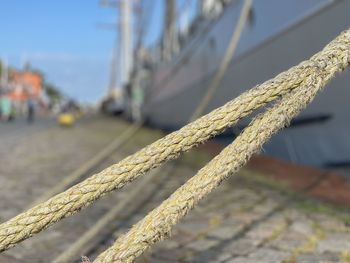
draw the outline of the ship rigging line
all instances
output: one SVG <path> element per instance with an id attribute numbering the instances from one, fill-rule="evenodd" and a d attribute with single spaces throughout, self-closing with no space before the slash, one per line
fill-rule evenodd
<path id="1" fill-rule="evenodd" d="M 243 31 L 251 9 L 252 4 L 252 0 L 245 0 L 241 10 L 239 18 L 235 28 L 233 31 L 231 38 L 226 50 L 219 67 L 214 76 L 207 90 L 190 119 L 191 122 L 196 119 L 202 115 L 208 105 L 215 94 L 221 83 L 223 78 L 226 73 L 231 61 L 232 61 L 236 49 Z"/>

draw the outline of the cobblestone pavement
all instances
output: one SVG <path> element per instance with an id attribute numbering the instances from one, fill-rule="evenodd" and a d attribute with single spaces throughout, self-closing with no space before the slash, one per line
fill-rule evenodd
<path id="1" fill-rule="evenodd" d="M 348 225 L 348 212 L 343 211 L 287 192 L 282 187 L 254 177 L 251 172 L 244 171 L 247 176 L 240 175 L 231 178 L 190 214 L 174 230 L 170 239 L 159 244 L 141 258 L 138 262 L 225 262 L 230 263 L 271 262 L 350 262 L 350 225 Z"/>
<path id="2" fill-rule="evenodd" d="M 261 262 L 350 262 L 350 213 L 347 209 L 309 199 L 301 193 L 294 193 L 281 184 L 264 179 L 255 172 L 244 170 L 226 181 L 175 227 L 170 239 L 159 243 L 139 258 L 136 262 L 225 262 L 230 263 Z M 0 221 L 8 219 L 22 210 L 43 193 L 99 150 L 126 127 L 125 122 L 107 119 L 92 119 L 83 121 L 72 129 L 62 129 L 51 123 L 45 127 L 21 134 L 20 139 L 11 133 L 0 135 L 1 152 L 0 179 Z M 6 252 L 0 262 L 26 262 L 30 263 L 51 262 L 74 242 L 117 202 L 126 197 L 133 184 L 124 189 L 111 194 L 74 216 L 66 219 L 49 229 Z M 93 259 L 119 236 L 167 197 L 197 171 L 210 157 L 198 152 L 191 152 L 178 160 L 166 165 L 154 182 L 159 190 L 151 194 L 145 189 L 133 203 L 87 247 L 81 253 Z M 95 170 L 99 170 L 129 154 L 159 137 L 160 133 L 144 129 Z"/>

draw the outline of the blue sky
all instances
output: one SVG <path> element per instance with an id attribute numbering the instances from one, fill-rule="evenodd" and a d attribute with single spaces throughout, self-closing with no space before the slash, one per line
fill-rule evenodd
<path id="1" fill-rule="evenodd" d="M 109 67 L 115 34 L 112 30 L 98 28 L 97 23 L 114 23 L 116 19 L 116 9 L 101 7 L 98 0 L 30 0 L 0 0 L 0 59 L 6 59 L 10 65 L 20 68 L 25 62 L 29 62 L 34 67 L 43 71 L 48 81 L 57 85 L 67 94 L 82 101 L 93 102 L 100 98 L 107 89 L 110 71 Z M 154 42 L 157 38 L 162 26 L 162 9 L 165 0 L 147 0 L 148 2 L 153 1 L 154 10 L 147 38 L 148 43 Z M 185 0 L 179 0 L 180 7 Z"/>

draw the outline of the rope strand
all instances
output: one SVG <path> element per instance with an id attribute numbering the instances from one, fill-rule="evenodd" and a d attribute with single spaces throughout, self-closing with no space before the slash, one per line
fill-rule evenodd
<path id="1" fill-rule="evenodd" d="M 264 143 L 268 141 L 277 131 L 288 125 L 292 119 L 296 116 L 314 99 L 316 95 L 330 80 L 337 72 L 344 70 L 350 63 L 349 47 L 345 49 L 340 48 L 345 55 L 337 57 L 330 53 L 323 59 L 317 57 L 313 57 L 317 65 L 317 69 L 314 74 L 309 76 L 302 86 L 286 95 L 277 103 L 264 113 L 255 118 L 245 130 L 236 138 L 232 144 L 227 147 L 192 178 L 175 192 L 157 208 L 152 211 L 143 219 L 136 224 L 129 232 L 122 236 L 109 248 L 104 252 L 98 256 L 94 263 L 110 262 L 121 263 L 133 262 L 135 258 L 142 254 L 145 250 L 158 241 L 164 239 L 169 236 L 172 228 L 182 218 L 202 199 L 218 186 L 225 179 L 237 171 L 249 160 L 252 155 L 260 150 Z M 350 32 L 346 31 L 345 36 L 350 41 Z M 330 45 L 336 46 L 336 42 Z M 328 65 L 333 63 L 334 67 Z"/>
<path id="2" fill-rule="evenodd" d="M 172 228 L 182 218 L 202 199 L 218 186 L 226 178 L 239 170 L 250 158 L 255 153 L 260 150 L 263 144 L 275 133 L 280 129 L 289 124 L 290 120 L 300 112 L 315 96 L 317 92 L 325 83 L 323 79 L 310 77 L 305 86 L 294 91 L 265 113 L 258 116 L 243 132 L 233 143 L 226 148 L 185 184 L 172 194 L 170 198 L 165 201 L 157 208 L 151 212 L 142 220 L 133 227 L 126 235 L 122 236 L 116 241 L 114 245 L 101 254 L 93 263 L 105 263 L 109 262 L 122 263 L 131 262 L 153 244 L 169 236 Z"/>
<path id="3" fill-rule="evenodd" d="M 169 160 L 176 158 L 180 153 L 188 150 L 231 127 L 239 120 L 257 109 L 302 85 L 311 76 L 318 73 L 320 68 L 326 72 L 330 72 L 329 79 L 333 76 L 335 72 L 342 70 L 348 65 L 350 45 L 349 31 L 346 31 L 309 60 L 298 65 L 253 89 L 244 93 L 232 101 L 191 123 L 146 147 L 116 164 L 109 167 L 95 175 L 42 203 L 0 225 L 0 251 L 3 251 L 39 232 L 66 217 L 76 213 L 110 191 L 120 188 L 154 168 Z"/>

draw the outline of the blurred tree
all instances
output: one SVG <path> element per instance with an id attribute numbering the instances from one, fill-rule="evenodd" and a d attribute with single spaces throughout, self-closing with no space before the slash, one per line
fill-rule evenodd
<path id="1" fill-rule="evenodd" d="M 46 92 L 47 96 L 49 97 L 52 102 L 58 102 L 63 99 L 63 95 L 59 89 L 59 88 L 54 85 L 50 83 L 44 83 L 43 87 Z"/>
<path id="2" fill-rule="evenodd" d="M 0 78 L 1 78 L 3 70 L 3 64 L 1 60 L 0 61 Z"/>

